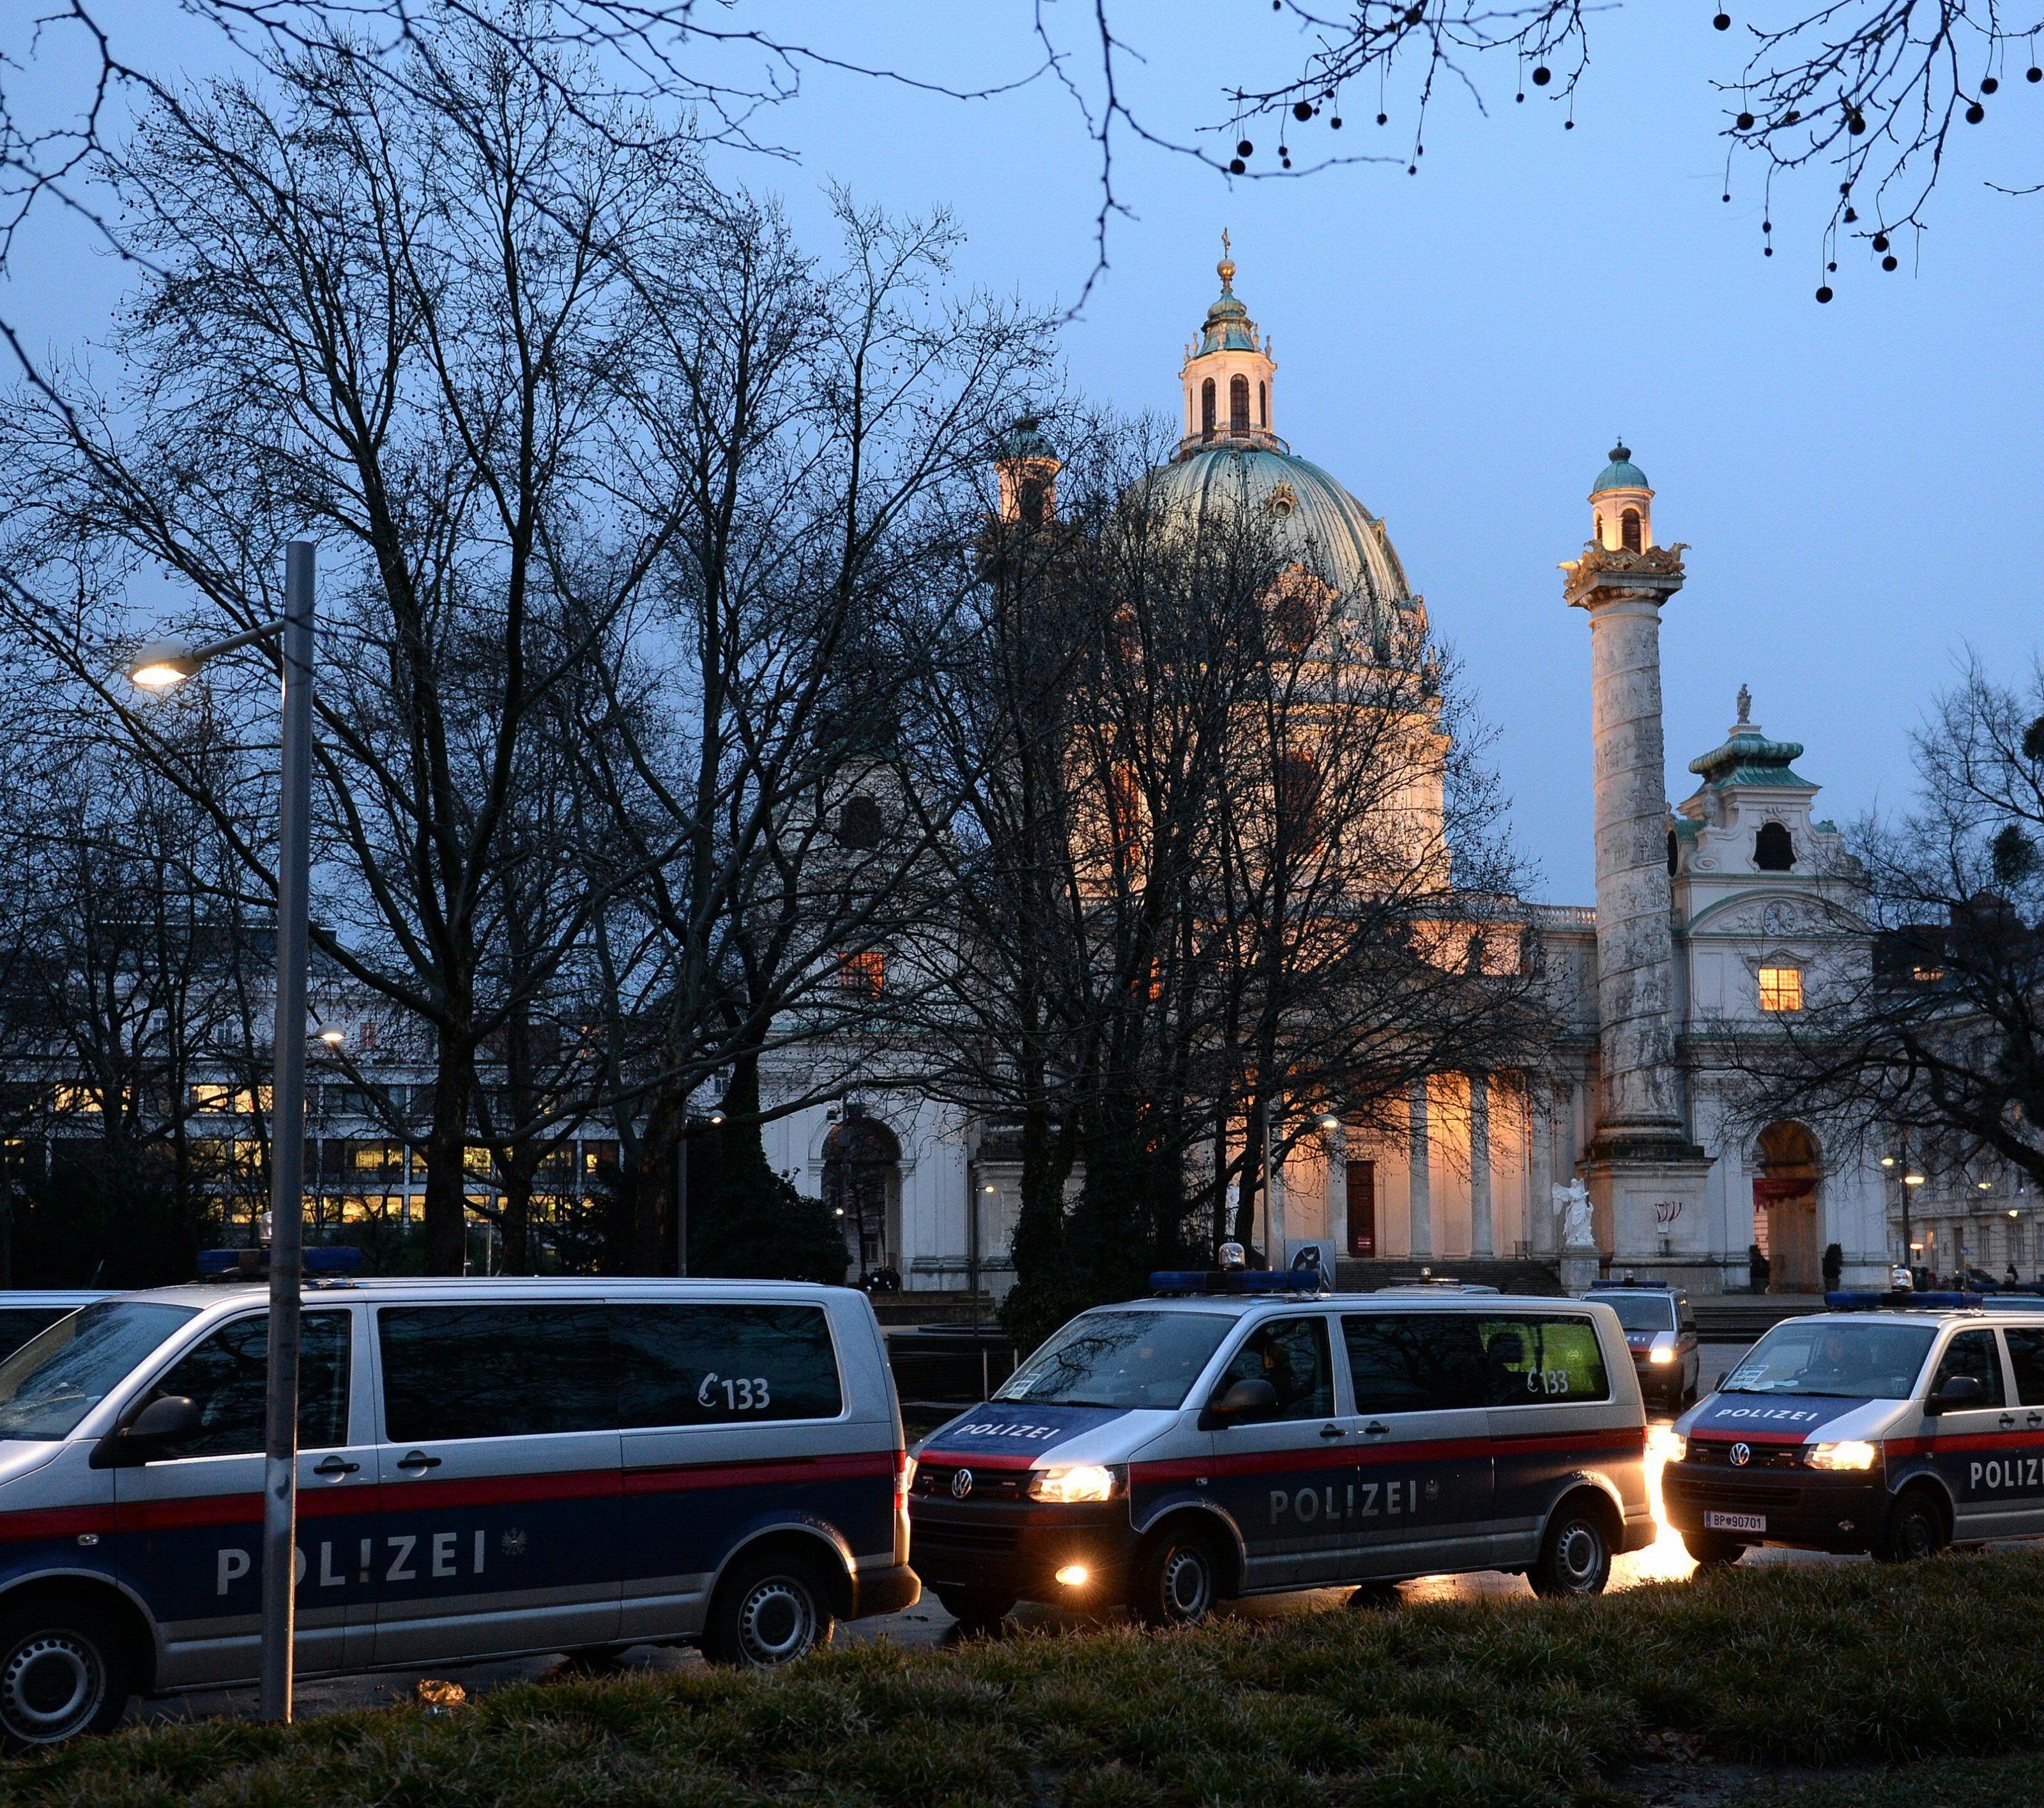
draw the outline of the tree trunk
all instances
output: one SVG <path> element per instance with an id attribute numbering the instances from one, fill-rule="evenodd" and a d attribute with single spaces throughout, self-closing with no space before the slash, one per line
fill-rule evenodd
<path id="1" fill-rule="evenodd" d="M 433 1116 L 425 1145 L 427 1173 L 423 1210 L 425 1271 L 431 1275 L 459 1275 L 466 1266 L 467 1209 L 465 1160 L 472 1077 L 467 1062 L 459 1055 L 448 1032 L 441 1031 L 433 1099 Z"/>

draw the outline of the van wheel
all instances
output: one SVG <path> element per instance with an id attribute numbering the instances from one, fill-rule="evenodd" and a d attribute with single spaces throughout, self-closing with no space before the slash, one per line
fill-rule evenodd
<path id="1" fill-rule="evenodd" d="M 815 1565 L 800 1556 L 770 1553 L 742 1562 L 723 1582 L 714 1597 L 701 1643 L 705 1657 L 712 1662 L 769 1669 L 788 1664 L 832 1641 L 836 1620 L 824 1580 Z"/>
<path id="2" fill-rule="evenodd" d="M 1196 1625 L 1208 1617 L 1219 1598 L 1221 1573 L 1220 1560 L 1212 1539 L 1202 1531 L 1167 1529 L 1149 1543 L 1136 1562 L 1131 1579 L 1128 1602 L 1132 1613 L 1145 1625 L 1162 1627 Z"/>
<path id="3" fill-rule="evenodd" d="M 967 1633 L 990 1632 L 997 1627 L 1016 1602 L 1015 1596 L 993 1591 L 955 1587 L 938 1587 L 935 1591 L 942 1606 Z"/>
<path id="4" fill-rule="evenodd" d="M 1747 1547 L 1738 1540 L 1723 1533 L 1704 1531 L 1681 1533 L 1681 1541 L 1690 1557 L 1703 1569 L 1729 1567 L 1739 1562 Z"/>
<path id="5" fill-rule="evenodd" d="M 1943 1515 L 1938 1501 L 1927 1490 L 1920 1487 L 1905 1492 L 1892 1508 L 1886 1528 L 1874 1553 L 1880 1561 L 1893 1564 L 1932 1557 L 1944 1548 L 1946 1540 Z"/>
<path id="6" fill-rule="evenodd" d="M 90 1605 L 54 1598 L 27 1605 L 0 1618 L 0 1741 L 17 1752 L 51 1746 L 81 1734 L 105 1733 L 118 1723 L 133 1689 L 129 1654 L 117 1628 Z"/>
<path id="7" fill-rule="evenodd" d="M 1539 1558 L 1527 1574 L 1535 1593 L 1543 1598 L 1595 1595 L 1604 1591 L 1612 1563 L 1608 1511 L 1585 1500 L 1566 1501 L 1550 1521 Z"/>

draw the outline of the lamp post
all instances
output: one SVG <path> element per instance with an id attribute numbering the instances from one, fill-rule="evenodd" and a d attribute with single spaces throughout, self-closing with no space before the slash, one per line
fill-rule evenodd
<path id="1" fill-rule="evenodd" d="M 267 1721 L 289 1721 L 292 1708 L 294 1618 L 298 1406 L 300 1340 L 304 1106 L 311 773 L 315 549 L 311 542 L 294 540 L 286 546 L 286 613 L 279 619 L 198 648 L 160 641 L 140 648 L 129 669 L 132 681 L 150 689 L 167 689 L 189 677 L 213 657 L 273 637 L 279 637 L 282 687 L 271 1146 L 271 1234 L 263 1542 L 260 1711 Z"/>

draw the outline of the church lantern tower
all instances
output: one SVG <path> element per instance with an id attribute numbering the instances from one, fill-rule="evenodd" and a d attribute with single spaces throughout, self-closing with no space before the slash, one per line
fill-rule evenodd
<path id="1" fill-rule="evenodd" d="M 1275 361 L 1268 343 L 1231 287 L 1235 270 L 1226 231 L 1222 233 L 1223 256 L 1216 267 L 1222 283 L 1221 292 L 1208 310 L 1198 341 L 1188 346 L 1181 376 L 1184 401 L 1183 433 L 1177 456 L 1182 460 L 1204 448 L 1228 446 L 1285 452 L 1289 449 L 1273 430 Z"/>
<path id="2" fill-rule="evenodd" d="M 1631 462 L 1629 451 L 1621 440 L 1611 449 L 1608 464 L 1599 475 L 1589 498 L 1593 510 L 1593 542 L 1606 551 L 1646 552 L 1654 547 L 1651 510 L 1654 493 L 1641 469 Z"/>
<path id="3" fill-rule="evenodd" d="M 995 464 L 999 487 L 999 517 L 1003 525 L 1043 526 L 1055 520 L 1056 514 L 1056 479 L 1062 464 L 1051 442 L 1041 433 L 1039 418 L 1028 415 L 1016 420 L 996 452 Z"/>
<path id="4" fill-rule="evenodd" d="M 1658 1225 L 1700 1204 L 1709 1162 L 1685 1125 L 1677 1081 L 1675 964 L 1667 848 L 1669 833 L 1658 641 L 1661 608 L 1684 584 L 1683 545 L 1657 546 L 1651 532 L 1652 488 L 1621 444 L 1593 488 L 1593 537 L 1578 560 L 1564 564 L 1566 601 L 1588 615 L 1591 635 L 1599 1049 L 1601 1086 L 1596 1131 L 1582 1160 L 1600 1248 L 1616 1263 L 1654 1259 Z"/>

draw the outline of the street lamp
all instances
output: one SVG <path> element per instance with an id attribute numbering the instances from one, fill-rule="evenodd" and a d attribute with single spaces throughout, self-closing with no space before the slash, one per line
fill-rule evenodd
<path id="1" fill-rule="evenodd" d="M 280 640 L 282 686 L 272 1117 L 267 1380 L 263 1492 L 260 1711 L 264 1719 L 287 1722 L 291 1718 L 294 1622 L 298 1402 L 300 1341 L 304 1106 L 312 730 L 315 547 L 307 540 L 287 544 L 285 614 L 279 618 L 203 646 L 159 640 L 139 648 L 128 669 L 130 679 L 147 689 L 165 691 L 190 677 L 211 658 L 274 637 Z"/>

